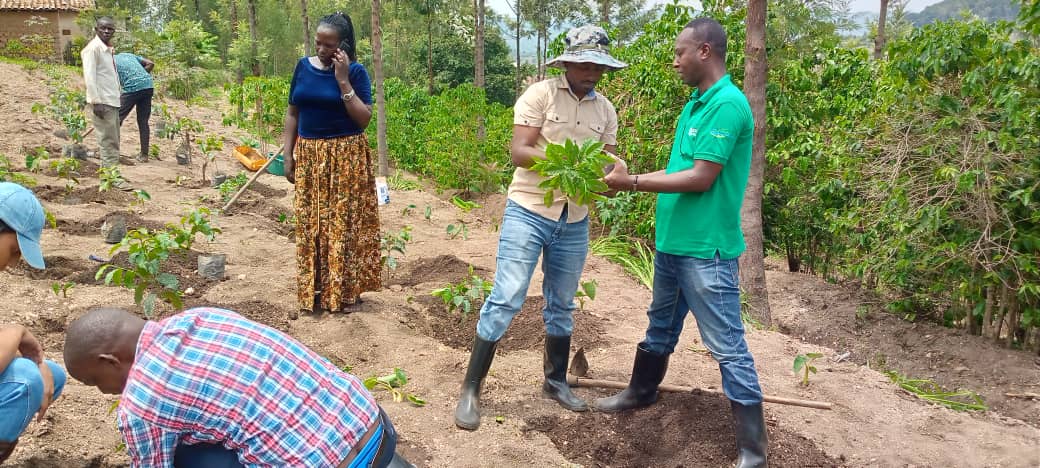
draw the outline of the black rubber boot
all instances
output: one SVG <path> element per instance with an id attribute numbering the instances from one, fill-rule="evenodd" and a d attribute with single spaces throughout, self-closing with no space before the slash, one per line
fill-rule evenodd
<path id="1" fill-rule="evenodd" d="M 761 403 L 749 406 L 745 406 L 731 401 L 731 407 L 735 423 L 735 428 L 738 451 L 738 457 L 735 468 L 764 468 L 768 466 L 768 443 L 762 407 Z"/>
<path id="2" fill-rule="evenodd" d="M 658 395 L 658 388 L 667 370 L 669 354 L 656 354 L 637 346 L 637 352 L 635 357 L 631 379 L 628 387 L 616 395 L 609 397 L 597 399 L 593 405 L 595 409 L 605 412 L 615 412 L 648 406 L 656 402 Z"/>
<path id="3" fill-rule="evenodd" d="M 556 336 L 546 335 L 543 361 L 545 378 L 543 386 L 543 393 L 561 404 L 566 409 L 579 412 L 589 410 L 586 402 L 574 395 L 566 379 L 569 356 L 571 336 Z"/>
<path id="4" fill-rule="evenodd" d="M 476 430 L 480 424 L 480 415 L 479 400 L 483 382 L 491 365 L 498 342 L 484 340 L 477 336 L 474 342 L 466 375 L 462 386 L 459 401 L 455 413 L 455 422 L 458 427 L 468 430 Z"/>

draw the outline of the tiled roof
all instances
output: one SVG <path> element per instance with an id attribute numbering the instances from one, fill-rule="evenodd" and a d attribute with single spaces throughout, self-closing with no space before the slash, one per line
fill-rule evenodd
<path id="1" fill-rule="evenodd" d="M 0 11 L 5 10 L 27 10 L 50 11 L 76 11 L 95 8 L 95 0 L 0 0 Z"/>

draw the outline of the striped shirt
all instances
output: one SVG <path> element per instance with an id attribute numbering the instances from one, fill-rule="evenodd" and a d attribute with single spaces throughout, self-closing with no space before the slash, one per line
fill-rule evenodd
<path id="1" fill-rule="evenodd" d="M 212 308 L 194 308 L 158 322 L 147 322 L 138 341 L 136 354 L 118 409 L 118 423 L 134 467 L 172 467 L 177 444 L 218 443 L 238 453 L 239 461 L 246 466 L 336 467 L 378 417 L 378 407 L 360 380 L 339 369 L 286 334 L 248 320 L 231 311 Z"/>

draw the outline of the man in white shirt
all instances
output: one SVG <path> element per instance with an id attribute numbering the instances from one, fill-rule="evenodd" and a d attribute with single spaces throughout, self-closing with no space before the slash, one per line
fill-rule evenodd
<path id="1" fill-rule="evenodd" d="M 111 43 L 115 30 L 115 24 L 112 18 L 105 16 L 97 19 L 95 29 L 96 35 L 81 52 L 86 90 L 86 100 L 92 111 L 92 118 L 100 149 L 101 163 L 102 167 L 111 167 L 119 165 L 119 116 L 121 88 L 114 60 L 114 48 Z M 130 184 L 121 182 L 114 186 L 121 190 L 131 190 Z"/>

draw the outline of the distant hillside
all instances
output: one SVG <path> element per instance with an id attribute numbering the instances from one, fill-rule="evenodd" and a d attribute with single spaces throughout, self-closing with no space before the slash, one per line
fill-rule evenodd
<path id="1" fill-rule="evenodd" d="M 1004 20 L 1012 20 L 1017 17 L 1020 6 L 1015 0 L 945 0 L 927 7 L 919 13 L 908 13 L 907 18 L 914 24 L 919 26 L 942 20 L 959 18 L 962 11 L 967 10 L 985 20 L 991 21 Z"/>

